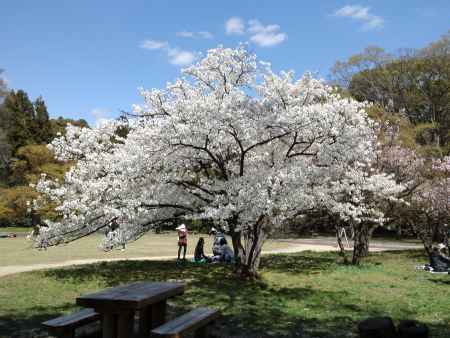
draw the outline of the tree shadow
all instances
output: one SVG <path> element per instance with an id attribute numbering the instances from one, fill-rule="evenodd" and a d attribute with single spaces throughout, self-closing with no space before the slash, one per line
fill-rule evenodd
<path id="1" fill-rule="evenodd" d="M 433 283 L 442 285 L 446 285 L 450 286 L 450 276 L 446 276 L 447 278 L 446 280 L 442 279 L 429 279 L 429 281 L 431 281 Z M 450 309 L 450 306 L 449 307 Z"/>
<path id="2" fill-rule="evenodd" d="M 17 338 L 15 337 L 28 338 L 47 337 L 46 331 L 41 327 L 41 323 L 50 319 L 57 317 L 74 309 L 74 304 L 68 303 L 57 306 L 48 307 L 36 306 L 29 308 L 25 311 L 10 312 L 8 316 L 0 316 L 0 337 Z"/>
<path id="3" fill-rule="evenodd" d="M 425 260 L 429 259 L 424 250 L 425 249 L 410 249 L 408 250 L 388 250 L 381 252 L 371 253 L 371 255 L 376 256 L 389 255 L 393 256 L 394 255 L 402 256 L 408 258 L 416 259 L 421 260 L 425 259 Z"/>
<path id="4" fill-rule="evenodd" d="M 339 255 L 332 255 L 328 252 L 322 255 L 310 252 L 302 252 L 302 253 L 283 255 L 271 255 L 263 256 L 261 260 L 261 269 L 268 269 L 279 272 L 297 274 L 301 273 L 304 274 L 315 274 L 313 273 L 332 271 L 338 267 L 344 265 Z"/>
<path id="5" fill-rule="evenodd" d="M 201 305 L 207 306 L 221 310 L 223 317 L 212 327 L 211 336 L 216 338 L 317 337 L 327 338 L 336 337 L 357 337 L 356 322 L 367 317 L 385 315 L 380 308 L 363 306 L 355 302 L 345 290 L 331 291 L 298 286 L 280 287 L 261 280 L 244 282 L 234 277 L 233 266 L 220 264 L 198 265 L 188 263 L 184 266 L 178 267 L 174 261 L 130 261 L 107 262 L 43 271 L 39 275 L 64 283 L 81 285 L 94 281 L 106 288 L 137 281 L 183 281 L 186 285 L 186 291 L 184 295 L 170 299 L 168 306 L 168 319 L 172 318 Z M 40 323 L 76 309 L 75 298 L 73 303 L 49 308 L 30 308 L 12 313 L 7 317 L 0 317 L 0 337 L 42 337 L 46 337 L 45 332 L 40 328 Z M 340 266 L 338 255 L 301 253 L 293 255 L 276 255 L 262 257 L 261 269 L 292 274 L 313 274 L 317 272 L 332 271 Z M 447 331 L 437 324 L 433 330 L 439 334 Z M 318 314 L 326 312 L 326 316 L 306 315 L 307 311 Z M 304 300 L 293 308 L 291 304 L 297 300 Z M 406 313 L 413 317 L 414 313 Z"/>
<path id="6" fill-rule="evenodd" d="M 212 336 L 221 337 L 307 337 L 309 331 L 317 333 L 316 337 L 334 337 L 333 333 L 352 330 L 354 318 L 337 315 L 344 310 L 367 315 L 367 311 L 354 304 L 346 303 L 345 299 L 347 295 L 345 291 L 326 291 L 303 287 L 293 287 L 275 288 L 260 280 L 245 282 L 237 279 L 233 274 L 232 266 L 211 264 L 207 265 L 196 265 L 188 263 L 185 267 L 177 267 L 173 261 L 122 261 L 118 262 L 108 262 L 44 271 L 44 276 L 66 283 L 81 284 L 94 280 L 99 281 L 107 288 L 139 280 L 152 281 L 182 281 L 186 283 L 186 293 L 169 301 L 168 318 L 174 317 L 200 305 L 205 305 L 221 310 L 223 317 L 213 328 Z M 292 258 L 287 256 L 264 258 L 262 265 L 281 271 L 295 273 L 311 273 L 335 264 L 333 258 L 319 257 L 314 261 L 308 256 L 300 255 Z M 306 319 L 295 313 L 290 312 L 285 303 L 298 299 L 306 300 L 315 298 L 331 300 L 334 305 L 328 308 L 331 314 L 327 320 L 313 319 Z M 68 305 L 62 308 L 44 309 L 37 318 L 15 314 L 12 327 L 24 326 L 28 328 L 38 327 L 41 322 L 57 316 L 67 310 Z M 296 269 L 291 268 L 296 264 L 300 266 Z M 304 258 L 306 263 L 299 264 Z M 322 304 L 316 304 L 319 309 Z"/>

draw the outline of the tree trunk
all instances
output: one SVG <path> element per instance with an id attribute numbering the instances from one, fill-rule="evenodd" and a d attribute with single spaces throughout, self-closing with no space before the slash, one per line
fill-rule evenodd
<path id="1" fill-rule="evenodd" d="M 267 235 L 265 231 L 265 225 L 267 224 L 267 220 L 265 216 L 261 216 L 256 223 L 244 231 L 245 248 L 242 262 L 241 263 L 241 278 L 246 279 L 253 279 L 257 277 L 257 270 L 259 266 L 262 247 Z"/>
<path id="2" fill-rule="evenodd" d="M 243 255 L 244 257 L 245 252 L 244 248 L 242 244 L 242 234 L 241 230 L 237 230 L 239 219 L 238 215 L 234 215 L 228 222 L 230 233 L 230 235 L 232 239 L 232 243 L 234 255 L 234 257 L 236 269 L 239 269 L 240 265 L 243 260 Z"/>
<path id="3" fill-rule="evenodd" d="M 361 222 L 363 223 L 357 224 L 354 228 L 355 232 L 353 253 L 352 262 L 353 265 L 359 265 L 361 258 L 367 256 L 369 252 L 369 228 L 367 223 Z"/>
<path id="4" fill-rule="evenodd" d="M 343 259 L 344 263 L 347 264 L 348 262 L 348 260 L 346 254 L 344 245 L 342 242 L 342 238 L 340 233 L 340 229 L 342 229 L 337 225 L 336 224 L 335 228 L 338 245 L 340 249 L 340 254 Z"/>
<path id="5" fill-rule="evenodd" d="M 241 239 L 241 231 L 233 231 L 231 234 L 235 262 L 236 266 L 239 266 L 242 261 L 245 254 L 245 252 Z"/>

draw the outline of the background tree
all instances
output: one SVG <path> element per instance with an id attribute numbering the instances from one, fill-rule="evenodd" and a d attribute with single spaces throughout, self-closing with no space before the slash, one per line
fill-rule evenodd
<path id="1" fill-rule="evenodd" d="M 55 161 L 54 157 L 46 146 L 57 135 L 65 132 L 65 126 L 69 123 L 85 127 L 87 123 L 83 120 L 75 120 L 61 118 L 50 120 L 44 100 L 40 96 L 33 104 L 23 90 L 7 92 L 4 100 L 0 105 L 0 186 L 2 199 L 0 201 L 0 226 L 15 225 L 27 226 L 31 225 L 26 202 L 38 197 L 35 191 L 28 185 L 36 184 L 42 173 L 54 178 L 63 179 L 64 174 L 72 164 Z M 40 213 L 53 218 L 51 202 L 47 208 L 43 208 Z"/>
<path id="2" fill-rule="evenodd" d="M 7 131 L 8 142 L 12 147 L 14 151 L 21 146 L 35 143 L 35 136 L 36 128 L 34 107 L 27 94 L 23 90 L 19 90 L 16 92 L 11 90 L 5 98 L 0 110 L 0 118 L 1 128 Z"/>
<path id="3" fill-rule="evenodd" d="M 4 70 L 0 68 L 0 103 L 2 102 L 4 97 L 6 96 L 8 92 L 7 83 L 6 81 L 1 74 L 5 71 Z"/>
<path id="4" fill-rule="evenodd" d="M 16 153 L 16 158 L 11 167 L 11 175 L 9 178 L 9 186 L 0 187 L 0 194 L 2 197 L 0 200 L 0 224 L 8 226 L 32 226 L 29 211 L 30 207 L 30 203 L 33 199 L 37 199 L 39 195 L 33 187 L 43 175 L 51 178 L 55 180 L 63 180 L 65 172 L 71 167 L 72 163 L 62 163 L 56 160 L 51 152 L 46 145 L 28 145 L 19 148 Z M 55 219 L 57 216 L 53 208 L 53 203 L 48 203 L 39 210 L 36 215 L 44 218 Z"/>
<path id="5" fill-rule="evenodd" d="M 429 148 L 437 154 L 441 151 L 448 152 L 450 120 L 450 47 L 450 34 L 448 33 L 438 41 L 423 49 L 403 51 L 396 56 L 387 53 L 380 47 L 367 47 L 363 53 L 352 56 L 346 61 L 336 63 L 332 70 L 332 75 L 334 82 L 342 86 L 357 100 L 377 103 L 389 111 L 404 113 L 422 132 L 429 133 L 431 137 L 424 135 L 419 139 L 422 144 L 429 144 L 436 145 L 435 149 Z"/>
<path id="6" fill-rule="evenodd" d="M 49 115 L 44 101 L 41 96 L 34 102 L 35 114 L 35 122 L 36 128 L 35 135 L 36 133 L 35 139 L 36 144 L 47 144 L 57 135 L 53 135 L 52 126 L 49 120 Z"/>
<path id="7" fill-rule="evenodd" d="M 76 120 L 72 119 L 64 118 L 60 116 L 60 117 L 53 119 L 50 120 L 52 134 L 51 137 L 52 139 L 58 136 L 58 135 L 62 135 L 65 134 L 66 128 L 68 124 L 82 128 L 87 127 L 89 127 L 88 123 L 83 119 L 80 119 Z"/>

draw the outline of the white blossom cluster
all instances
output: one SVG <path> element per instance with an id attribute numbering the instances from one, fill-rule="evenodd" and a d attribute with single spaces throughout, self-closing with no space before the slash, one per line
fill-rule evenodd
<path id="1" fill-rule="evenodd" d="M 108 227 L 112 221 L 119 220 L 121 242 L 132 240 L 155 225 L 180 219 L 210 219 L 226 229 L 232 219 L 238 230 L 250 229 L 262 216 L 270 219 L 273 227 L 308 210 L 323 208 L 345 219 L 359 220 L 364 219 L 381 220 L 383 216 L 373 201 L 394 198 L 403 189 L 388 175 L 368 171 L 376 156 L 376 138 L 373 124 L 365 112 L 366 105 L 340 96 L 329 86 L 307 74 L 296 80 L 292 72 L 273 73 L 268 64 L 257 62 L 256 57 L 241 46 L 237 50 L 220 47 L 209 51 L 206 57 L 195 65 L 183 70 L 182 77 L 164 89 L 140 90 L 145 103 L 134 107 L 136 118 L 126 123 L 113 121 L 93 129 L 69 126 L 65 135 L 54 140 L 50 146 L 59 160 L 78 161 L 67 174 L 63 183 L 53 182 L 43 177 L 36 188 L 57 203 L 61 218 L 58 222 L 47 222 L 46 241 L 50 245 L 84 236 Z M 118 137 L 117 128 L 127 128 L 127 137 Z"/>

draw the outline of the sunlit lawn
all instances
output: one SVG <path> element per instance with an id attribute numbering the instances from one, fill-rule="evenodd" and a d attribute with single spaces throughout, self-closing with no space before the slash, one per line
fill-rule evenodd
<path id="1" fill-rule="evenodd" d="M 373 254 L 361 268 L 343 266 L 335 253 L 319 253 L 305 252 L 300 254 L 267 256 L 262 259 L 261 280 L 254 282 L 243 282 L 233 278 L 232 267 L 217 265 L 187 265 L 178 269 L 173 261 L 143 261 L 111 262 L 44 271 L 29 272 L 0 278 L 0 337 L 25 337 L 32 332 L 38 333 L 39 323 L 60 314 L 73 311 L 75 298 L 79 295 L 117 285 L 139 280 L 162 281 L 176 280 L 187 282 L 187 294 L 171 301 L 169 308 L 171 315 L 182 313 L 198 305 L 206 305 L 223 310 L 224 318 L 214 329 L 215 337 L 354 337 L 357 320 L 376 315 L 390 315 L 397 321 L 401 319 L 415 319 L 427 323 L 432 331 L 431 337 L 450 338 L 450 275 L 435 275 L 414 269 L 415 265 L 426 262 L 420 251 L 410 252 Z"/>
<path id="2" fill-rule="evenodd" d="M 11 238 L 5 239 L 0 238 L 0 266 L 43 264 L 63 262 L 68 260 L 91 259 L 128 258 L 155 256 L 155 257 L 170 256 L 176 257 L 177 252 L 177 234 L 173 232 L 162 234 L 147 234 L 136 241 L 127 245 L 126 251 L 114 250 L 109 252 L 105 252 L 99 248 L 103 238 L 102 234 L 84 238 L 68 244 L 50 248 L 47 250 L 37 250 L 32 248 L 32 243 L 24 237 Z M 205 239 L 205 248 L 206 254 L 211 249 L 213 238 L 205 234 L 201 235 L 189 235 L 188 254 L 193 254 L 198 238 L 202 235 Z M 289 247 L 289 244 L 270 240 L 264 245 L 264 250 L 271 250 Z"/>

